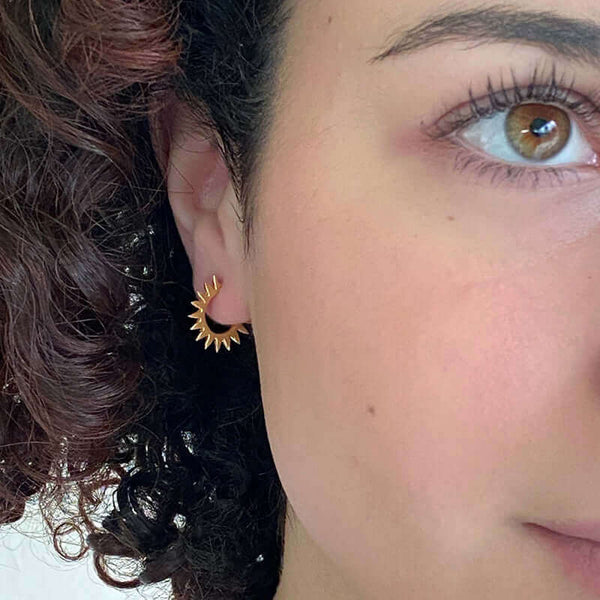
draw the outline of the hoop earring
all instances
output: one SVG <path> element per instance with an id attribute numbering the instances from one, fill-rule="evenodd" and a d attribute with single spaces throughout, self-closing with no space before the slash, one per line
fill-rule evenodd
<path id="1" fill-rule="evenodd" d="M 204 348 L 206 350 L 214 341 L 217 353 L 222 343 L 228 350 L 231 350 L 230 344 L 232 340 L 240 345 L 240 340 L 238 336 L 238 332 L 249 334 L 249 333 L 242 323 L 233 325 L 226 331 L 222 333 L 217 333 L 211 330 L 207 323 L 205 310 L 210 301 L 218 294 L 222 286 L 217 280 L 214 274 L 212 288 L 206 283 L 204 284 L 206 297 L 196 290 L 198 301 L 192 301 L 191 303 L 198 311 L 187 316 L 198 320 L 189 330 L 200 330 L 195 342 L 207 337 Z"/>

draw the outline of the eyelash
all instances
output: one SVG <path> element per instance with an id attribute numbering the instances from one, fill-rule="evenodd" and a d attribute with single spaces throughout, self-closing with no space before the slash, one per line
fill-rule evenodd
<path id="1" fill-rule="evenodd" d="M 568 87 L 563 84 L 566 74 L 557 79 L 556 64 L 553 63 L 551 73 L 539 79 L 539 65 L 535 66 L 528 85 L 519 87 L 514 71 L 512 73 L 513 87 L 507 88 L 502 79 L 499 87 L 495 88 L 490 75 L 487 79 L 487 94 L 479 98 L 474 97 L 472 85 L 468 90 L 469 101 L 447 112 L 431 126 L 425 128 L 425 132 L 431 139 L 449 142 L 456 153 L 454 169 L 461 173 L 472 169 L 478 177 L 490 177 L 492 184 L 522 184 L 524 179 L 533 190 L 543 185 L 564 185 L 566 176 L 573 175 L 576 183 L 581 180 L 577 169 L 565 166 L 533 167 L 491 160 L 465 147 L 463 143 L 454 139 L 454 135 L 472 124 L 495 115 L 527 101 L 556 104 L 577 116 L 593 133 L 598 130 L 591 141 L 587 132 L 583 132 L 587 142 L 593 145 L 594 138 L 600 143 L 600 106 L 588 97 L 574 90 L 575 82 L 574 76 Z M 600 97 L 600 91 L 592 97 Z M 586 165 L 588 169 L 598 167 Z"/>

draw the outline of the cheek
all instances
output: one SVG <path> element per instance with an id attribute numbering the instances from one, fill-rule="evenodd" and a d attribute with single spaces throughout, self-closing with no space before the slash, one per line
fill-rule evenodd
<path id="1" fill-rule="evenodd" d="M 386 555 L 396 570 L 400 553 L 420 548 L 420 555 L 457 563 L 489 542 L 490 525 L 523 508 L 534 477 L 543 478 L 544 461 L 551 448 L 541 442 L 556 426 L 556 409 L 562 405 L 581 356 L 572 340 L 585 327 L 586 311 L 575 300 L 582 258 L 559 256 L 531 267 L 492 271 L 477 263 L 477 247 L 408 220 L 391 227 L 389 215 L 365 208 L 367 204 L 340 194 L 340 183 L 306 188 L 306 171 L 271 187 L 261 201 L 260 246 L 253 276 L 254 320 L 267 428 L 276 466 L 293 509 L 315 540 L 342 561 L 357 568 L 378 557 L 373 573 L 381 573 Z M 537 440 L 539 462 L 534 466 L 529 447 Z M 558 277 L 565 287 L 555 286 Z"/>

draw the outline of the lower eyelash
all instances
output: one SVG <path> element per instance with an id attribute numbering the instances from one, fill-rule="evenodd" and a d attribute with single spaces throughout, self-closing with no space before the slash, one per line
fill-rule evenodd
<path id="1" fill-rule="evenodd" d="M 532 189 L 559 187 L 581 183 L 581 176 L 577 169 L 566 167 L 556 167 L 534 168 L 506 163 L 490 161 L 463 147 L 454 142 L 450 141 L 455 150 L 454 170 L 460 173 L 471 172 L 479 179 L 485 180 L 487 184 L 494 186 L 505 186 Z"/>

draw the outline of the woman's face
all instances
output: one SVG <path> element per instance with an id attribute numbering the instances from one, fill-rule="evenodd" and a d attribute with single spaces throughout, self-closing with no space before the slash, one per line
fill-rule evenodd
<path id="1" fill-rule="evenodd" d="M 588 44 L 587 54 L 547 28 L 561 25 L 546 18 L 522 27 L 523 12 L 504 19 L 469 2 L 443 4 L 433 0 L 302 0 L 291 22 L 274 122 L 262 171 L 254 243 L 256 252 L 243 277 L 256 340 L 267 429 L 275 463 L 290 504 L 283 574 L 277 600 L 313 598 L 522 599 L 568 600 L 583 591 L 562 572 L 555 557 L 523 523 L 553 519 L 600 520 L 600 177 L 594 164 L 600 140 L 600 77 L 597 44 L 575 34 L 569 42 Z M 518 5 L 525 11 L 555 11 L 560 18 L 600 19 L 595 3 L 583 0 L 526 0 Z M 411 37 L 405 33 L 425 20 L 465 11 Z M 382 60 L 369 61 L 392 45 L 392 35 L 404 36 L 405 45 Z M 521 103 L 543 104 L 507 114 L 521 92 Z"/>

